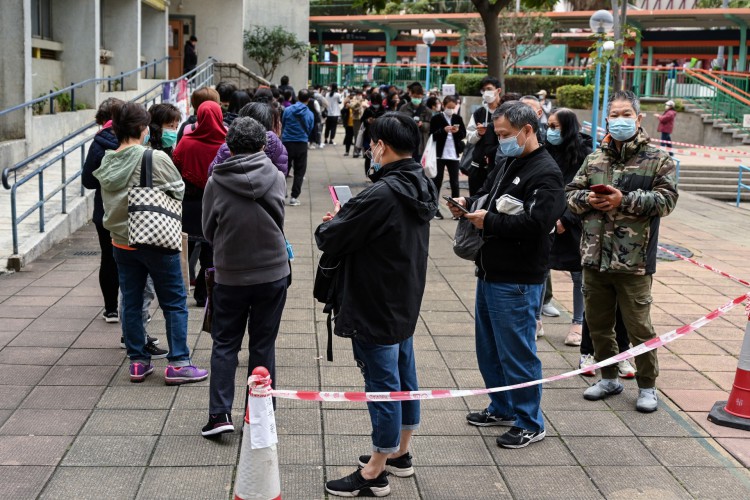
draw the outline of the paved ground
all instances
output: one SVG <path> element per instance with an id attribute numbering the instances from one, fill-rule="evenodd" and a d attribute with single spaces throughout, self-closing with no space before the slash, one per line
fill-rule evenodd
<path id="1" fill-rule="evenodd" d="M 159 372 L 140 385 L 129 384 L 124 353 L 119 347 L 119 325 L 107 325 L 100 319 L 101 303 L 97 279 L 98 249 L 94 230 L 88 226 L 19 273 L 0 278 L 0 479 L 5 498 L 166 498 L 229 499 L 239 450 L 239 432 L 214 443 L 197 435 L 206 418 L 207 384 L 166 388 Z M 423 425 L 414 441 L 416 476 L 408 479 L 392 478 L 393 498 L 413 499 L 582 498 L 750 498 L 750 433 L 710 425 L 704 416 L 716 400 L 725 399 L 734 375 L 746 320 L 740 309 L 660 351 L 662 397 L 659 412 L 645 416 L 634 411 L 635 384 L 627 381 L 625 394 L 605 402 L 585 402 L 580 394 L 592 379 L 577 378 L 545 386 L 543 398 L 548 438 L 523 450 L 500 450 L 493 440 L 503 429 L 478 430 L 465 424 L 465 412 L 485 406 L 485 397 L 423 402 Z M 287 233 L 295 247 L 294 278 L 277 346 L 279 388 L 361 390 L 362 383 L 345 340 L 335 338 L 335 363 L 325 362 L 325 319 L 310 295 L 316 258 L 311 234 L 331 202 L 325 186 L 332 183 L 363 187 L 362 162 L 341 157 L 341 146 L 310 152 L 310 169 L 301 206 L 287 209 Z M 472 266 L 454 256 L 451 249 L 453 220 L 433 223 L 427 288 L 415 340 L 420 381 L 423 388 L 473 388 L 483 386 L 474 355 Z M 367 412 L 362 404 L 279 401 L 277 414 L 283 498 L 288 499 L 324 498 L 323 481 L 351 471 L 359 454 L 369 451 Z M 689 247 L 701 260 L 747 278 L 746 254 L 750 244 L 745 211 L 685 194 L 675 214 L 664 221 L 661 241 Z M 690 321 L 743 292 L 739 285 L 683 262 L 661 263 L 655 279 L 653 319 L 659 334 Z M 564 372 L 577 365 L 577 349 L 563 346 L 569 316 L 545 321 L 547 336 L 538 344 L 546 375 Z M 211 337 L 200 333 L 200 310 L 190 307 L 190 338 L 195 363 L 208 364 Z M 561 308 L 570 308 L 572 295 L 569 277 L 555 272 L 554 291 Z M 157 312 L 149 331 L 164 338 L 164 320 Z M 242 392 L 236 398 L 236 421 L 241 421 Z"/>

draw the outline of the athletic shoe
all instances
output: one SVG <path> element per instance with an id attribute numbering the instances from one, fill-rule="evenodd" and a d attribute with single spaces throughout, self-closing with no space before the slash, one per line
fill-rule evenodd
<path id="1" fill-rule="evenodd" d="M 234 427 L 232 421 L 231 414 L 225 413 L 221 413 L 209 415 L 208 423 L 202 428 L 201 435 L 205 437 L 209 437 L 219 435 L 225 433 L 234 432 Z"/>
<path id="2" fill-rule="evenodd" d="M 360 156 L 361 155 L 356 153 L 354 154 L 353 154 L 352 158 L 355 159 L 359 158 Z"/>
<path id="3" fill-rule="evenodd" d="M 119 321 L 119 316 L 117 311 L 104 311 L 102 314 L 102 318 L 104 319 L 106 323 L 118 323 Z"/>
<path id="4" fill-rule="evenodd" d="M 147 344 L 152 344 L 155 346 L 160 344 L 160 340 L 158 338 L 147 335 Z M 122 337 L 121 335 L 120 344 L 121 348 L 126 348 L 126 346 L 123 335 Z"/>
<path id="5" fill-rule="evenodd" d="M 319 150 L 320 149 L 322 149 L 326 146 L 322 143 L 318 145 Z"/>
<path id="6" fill-rule="evenodd" d="M 619 377 L 626 379 L 630 379 L 635 378 L 636 374 L 636 370 L 628 360 L 624 360 L 618 363 L 618 373 Z"/>
<path id="7" fill-rule="evenodd" d="M 597 363 L 592 354 L 587 354 L 585 355 L 581 355 L 579 362 L 579 369 L 586 369 Z M 582 375 L 591 377 L 596 375 L 596 369 L 592 369 L 584 372 Z"/>
<path id="8" fill-rule="evenodd" d="M 301 204 L 301 202 L 296 198 L 290 198 L 289 205 L 292 206 L 300 206 Z"/>
<path id="9" fill-rule="evenodd" d="M 658 407 L 658 401 L 655 388 L 639 388 L 639 393 L 636 404 L 636 408 L 639 412 L 648 413 L 656 411 Z"/>
<path id="10" fill-rule="evenodd" d="M 411 477 L 414 473 L 414 469 L 412 465 L 412 457 L 409 452 L 397 458 L 388 458 L 386 461 L 386 471 L 391 474 L 397 477 Z M 359 465 L 362 469 L 367 465 L 372 455 L 363 455 L 359 457 Z"/>
<path id="11" fill-rule="evenodd" d="M 550 303 L 548 303 L 543 305 L 542 310 L 542 315 L 550 317 L 559 317 L 561 312 Z"/>
<path id="12" fill-rule="evenodd" d="M 542 321 L 541 320 L 537 320 L 536 325 L 536 329 L 535 340 L 541 337 L 544 337 L 545 334 Z"/>
<path id="13" fill-rule="evenodd" d="M 345 156 L 349 156 L 349 154 L 350 153 L 346 152 L 342 155 Z"/>
<path id="14" fill-rule="evenodd" d="M 205 380 L 208 376 L 208 371 L 192 365 L 177 367 L 169 364 L 165 370 L 165 381 L 166 385 L 178 385 L 186 383 L 193 383 Z"/>
<path id="15" fill-rule="evenodd" d="M 442 214 L 438 211 L 434 217 L 434 219 L 443 220 L 444 218 Z"/>
<path id="16" fill-rule="evenodd" d="M 359 469 L 353 473 L 338 480 L 328 481 L 325 486 L 327 492 L 335 496 L 348 497 L 355 497 L 360 495 L 360 493 L 377 497 L 387 496 L 390 492 L 390 488 L 387 476 L 388 472 L 384 471 L 376 478 L 371 480 L 363 478 Z"/>
<path id="17" fill-rule="evenodd" d="M 585 390 L 583 395 L 584 399 L 592 401 L 600 400 L 610 396 L 619 394 L 623 391 L 624 387 L 622 384 L 615 379 L 607 380 L 609 379 L 603 379 Z"/>
<path id="18" fill-rule="evenodd" d="M 162 359 L 167 357 L 170 351 L 161 349 L 152 343 L 147 343 L 144 349 L 147 353 L 149 353 L 152 359 Z"/>
<path id="19" fill-rule="evenodd" d="M 329 144 L 333 146 L 336 146 L 336 143 L 332 141 L 330 141 Z"/>
<path id="20" fill-rule="evenodd" d="M 504 434 L 496 438 L 496 443 L 500 446 L 504 448 L 516 449 L 525 447 L 532 443 L 540 441 L 544 438 L 546 434 L 545 430 L 541 430 L 533 432 L 514 426 Z"/>
<path id="21" fill-rule="evenodd" d="M 480 427 L 499 426 L 511 426 L 515 423 L 515 419 L 495 416 L 490 413 L 488 409 L 485 409 L 479 412 L 470 412 L 466 417 L 467 422 L 471 425 Z"/>
<path id="22" fill-rule="evenodd" d="M 139 383 L 143 382 L 148 375 L 152 374 L 154 370 L 154 366 L 150 363 L 147 365 L 143 363 L 138 362 L 130 363 L 130 367 L 129 371 L 130 375 L 130 381 L 134 383 Z"/>
<path id="23" fill-rule="evenodd" d="M 571 324 L 569 331 L 564 342 L 565 345 L 570 346 L 580 346 L 582 339 L 582 325 L 578 324 Z"/>

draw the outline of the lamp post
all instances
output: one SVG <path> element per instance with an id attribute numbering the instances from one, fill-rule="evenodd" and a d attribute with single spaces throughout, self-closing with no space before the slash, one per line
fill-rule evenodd
<path id="1" fill-rule="evenodd" d="M 604 85 L 604 93 L 603 98 L 602 105 L 601 128 L 605 129 L 606 125 L 606 109 L 608 101 L 609 84 L 610 74 L 610 58 L 607 59 L 606 67 Z M 608 40 L 602 44 L 603 51 L 610 52 L 614 51 L 615 47 L 615 42 Z"/>
<path id="2" fill-rule="evenodd" d="M 597 61 L 595 75 L 595 84 L 592 111 L 592 119 L 591 123 L 592 128 L 593 148 L 596 149 L 598 141 L 598 127 L 599 95 L 601 72 L 601 64 Z M 590 26 L 592 31 L 601 35 L 612 29 L 614 22 L 612 14 L 608 11 L 604 10 L 598 10 L 590 17 Z M 601 58 L 602 48 L 598 48 L 598 57 Z"/>
<path id="3" fill-rule="evenodd" d="M 423 33 L 422 40 L 427 47 L 426 75 L 426 87 L 425 92 L 429 94 L 430 84 L 430 59 L 431 45 L 435 43 L 436 37 L 433 31 L 429 30 Z"/>

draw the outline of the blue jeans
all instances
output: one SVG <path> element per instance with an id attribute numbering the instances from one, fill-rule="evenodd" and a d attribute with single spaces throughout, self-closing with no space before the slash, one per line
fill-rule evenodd
<path id="1" fill-rule="evenodd" d="M 477 285 L 475 314 L 476 330 L 476 349 L 479 368 L 487 388 L 498 387 L 536 380 L 542 378 L 542 365 L 536 354 L 536 323 L 535 314 L 540 305 L 543 285 L 516 284 L 488 282 L 478 278 Z M 489 412 L 495 416 L 516 419 L 516 426 L 534 432 L 545 428 L 540 406 L 542 391 L 541 384 L 531 387 L 490 394 Z"/>
<path id="2" fill-rule="evenodd" d="M 151 304 L 156 296 L 153 281 L 150 276 L 147 279 L 143 296 L 142 315 L 142 319 L 144 327 L 144 330 L 147 330 Z M 123 314 L 122 294 L 121 290 L 118 294 L 118 313 L 121 318 Z"/>
<path id="3" fill-rule="evenodd" d="M 141 362 L 146 364 L 150 363 L 150 355 L 145 351 L 146 335 L 142 314 L 145 287 L 148 276 L 152 278 L 156 294 L 166 321 L 166 334 L 169 347 L 168 362 L 174 366 L 190 366 L 190 356 L 187 344 L 187 329 L 188 313 L 186 303 L 186 292 L 181 270 L 179 253 L 170 255 L 147 249 L 125 250 L 114 247 L 114 257 L 118 266 L 119 282 L 122 295 L 122 310 L 121 323 L 128 356 L 132 362 Z"/>
<path id="4" fill-rule="evenodd" d="M 356 339 L 352 340 L 355 361 L 363 374 L 366 392 L 418 391 L 418 387 L 412 337 L 394 345 L 381 345 L 362 342 Z M 387 402 L 367 403 L 372 426 L 373 451 L 388 454 L 399 450 L 401 430 L 414 430 L 419 427 L 420 417 L 420 401 Z"/>
<path id="5" fill-rule="evenodd" d="M 573 283 L 573 314 L 572 323 L 579 325 L 583 323 L 584 307 L 584 300 L 582 288 L 582 272 L 570 272 Z"/>

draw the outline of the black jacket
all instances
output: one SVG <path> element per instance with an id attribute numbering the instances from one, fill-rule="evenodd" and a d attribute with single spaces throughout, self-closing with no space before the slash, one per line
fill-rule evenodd
<path id="1" fill-rule="evenodd" d="M 411 337 L 414 333 L 418 318 L 426 281 L 430 222 L 438 209 L 434 183 L 423 174 L 421 165 L 409 158 L 382 166 L 382 175 L 373 185 L 346 203 L 334 219 L 319 226 L 314 234 L 318 248 L 330 256 L 342 258 L 343 269 L 337 275 L 335 308 L 337 312 L 334 332 L 341 337 L 355 337 L 364 342 L 385 345 L 395 344 Z"/>
<path id="2" fill-rule="evenodd" d="M 184 68 L 183 71 L 187 72 L 193 69 L 197 66 L 198 59 L 196 49 L 190 41 L 187 41 L 184 48 L 184 55 L 183 64 Z"/>
<path id="3" fill-rule="evenodd" d="M 435 143 L 437 158 L 441 158 L 443 153 L 448 134 L 444 129 L 449 124 L 444 113 L 440 112 L 433 116 L 430 121 L 430 133 Z M 463 141 L 466 136 L 466 128 L 460 115 L 454 113 L 451 117 L 450 125 L 458 125 L 459 129 L 458 132 L 452 134 L 457 155 L 460 155 L 463 151 L 465 146 Z"/>
<path id="4" fill-rule="evenodd" d="M 566 204 L 564 212 L 559 219 L 565 228 L 565 232 L 561 234 L 555 234 L 554 241 L 550 255 L 550 268 L 556 270 L 578 272 L 582 271 L 580 251 L 580 243 L 582 232 L 582 224 L 579 216 L 571 212 Z M 581 134 L 584 148 L 581 154 L 581 164 L 567 164 L 564 159 L 564 144 L 557 146 L 547 144 L 548 151 L 560 168 L 565 186 L 571 182 L 579 170 L 584 159 L 592 152 L 593 141 L 590 135 Z"/>
<path id="5" fill-rule="evenodd" d="M 490 171 L 494 167 L 493 160 L 495 158 L 498 147 L 498 138 L 494 131 L 494 127 L 492 117 L 492 113 L 487 107 L 483 106 L 476 110 L 473 114 L 474 121 L 477 125 L 482 124 L 486 124 L 488 130 L 484 134 L 475 145 L 472 157 L 472 161 L 483 167 L 489 167 Z"/>
<path id="6" fill-rule="evenodd" d="M 96 134 L 90 147 L 86 157 L 82 172 L 82 183 L 86 189 L 95 189 L 94 207 L 92 221 L 96 224 L 101 225 L 104 213 L 103 203 L 101 193 L 100 183 L 93 174 L 100 166 L 106 150 L 113 150 L 119 148 L 119 143 L 111 128 L 105 128 Z"/>
<path id="7" fill-rule="evenodd" d="M 493 282 L 532 284 L 543 284 L 547 270 L 551 241 L 550 234 L 565 205 L 564 186 L 560 169 L 544 147 L 540 147 L 525 157 L 510 159 L 494 169 L 483 186 L 474 197 L 468 199 L 469 204 L 484 194 L 493 193 L 488 206 L 480 207 L 488 210 L 484 220 L 483 236 L 486 240 L 475 261 L 478 277 Z M 499 214 L 494 201 L 505 193 L 523 201 L 524 213 L 516 215 Z M 496 179 L 500 184 L 496 190 Z"/>

